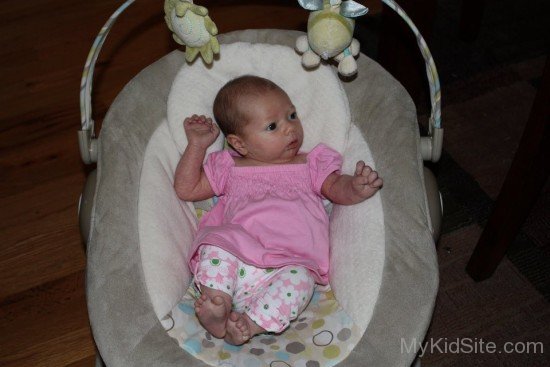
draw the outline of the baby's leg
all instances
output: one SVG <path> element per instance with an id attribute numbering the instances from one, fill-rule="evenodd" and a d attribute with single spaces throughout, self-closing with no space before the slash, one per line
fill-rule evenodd
<path id="1" fill-rule="evenodd" d="M 252 276 L 239 280 L 239 290 L 235 297 L 236 309 L 242 312 L 232 312 L 227 323 L 227 330 L 226 341 L 232 344 L 242 344 L 253 336 L 267 331 L 278 333 L 286 329 L 292 320 L 296 319 L 310 301 L 315 284 L 313 275 L 308 269 L 298 266 L 287 266 L 282 268 L 273 270 L 269 269 L 246 269 Z"/>
<path id="2" fill-rule="evenodd" d="M 244 312 L 248 310 L 248 302 L 255 297 L 257 293 L 264 293 L 264 282 L 261 280 L 265 278 L 267 273 L 265 269 L 259 268 L 240 262 L 238 272 L 238 277 L 234 300 L 234 311 L 230 315 L 226 325 L 227 332 L 225 339 L 226 342 L 233 345 L 242 345 L 255 335 L 266 332 L 267 331 L 258 325 Z"/>
<path id="3" fill-rule="evenodd" d="M 195 303 L 195 312 L 202 326 L 215 337 L 222 338 L 226 335 L 226 323 L 229 317 L 231 310 L 232 296 L 235 283 L 237 264 L 237 259 L 232 255 L 217 247 L 203 245 L 200 249 L 200 260 L 195 273 L 195 281 L 201 292 L 201 295 Z"/>

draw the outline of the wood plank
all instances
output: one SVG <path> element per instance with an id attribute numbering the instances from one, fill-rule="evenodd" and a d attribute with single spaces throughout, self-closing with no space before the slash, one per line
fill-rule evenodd
<path id="1" fill-rule="evenodd" d="M 43 342 L 36 344 L 21 352 L 12 353 L 1 360 L 2 366 L 9 367 L 31 366 L 38 367 L 65 366 L 72 363 L 80 361 L 85 356 L 90 356 L 95 355 L 95 346 L 90 342 L 91 334 L 89 328 L 80 328 L 47 340 Z"/>
<path id="2" fill-rule="evenodd" d="M 7 332 L 0 334 L 0 343 L 6 348 L 0 351 L 1 356 L 9 350 L 14 351 L 26 348 L 43 340 L 45 335 L 57 335 L 69 330 L 85 327 L 89 324 L 84 321 L 86 316 L 86 300 L 84 290 L 84 284 L 85 278 L 83 269 L 51 282 L 46 282 L 29 290 L 9 296 L 0 301 L 0 328 Z M 40 331 L 36 327 L 38 322 L 41 326 Z"/>
<path id="3" fill-rule="evenodd" d="M 33 124 L 37 125 L 26 130 L 28 134 L 35 134 L 45 127 L 64 127 L 63 123 L 59 126 L 55 122 L 61 119 L 71 120 L 76 129 L 79 125 L 78 89 L 79 91 L 80 68 L 73 68 L 73 70 L 52 71 L 46 76 L 30 77 L 24 80 L 19 80 L 11 84 L 11 93 L 4 92 L 3 103 L 12 107 L 2 113 L 1 118 L 3 122 L 0 130 L 5 131 L 11 129 L 16 125 L 21 124 L 26 125 Z M 10 136 L 6 136 L 1 139 L 5 142 Z M 7 145 L 2 142 L 1 147 Z M 15 70 L 16 74 L 21 72 Z"/>
<path id="4" fill-rule="evenodd" d="M 94 367 L 95 365 L 96 356 L 94 355 L 90 356 L 88 356 L 82 359 L 72 363 L 66 366 L 67 367 Z"/>
<path id="5" fill-rule="evenodd" d="M 27 191 L 0 199 L 0 207 L 11 209 L 0 212 L 0 222 L 4 222 L 0 227 L 0 298 L 67 274 L 83 268 L 85 264 L 85 260 L 77 222 L 77 202 L 82 180 L 82 173 L 51 181 Z"/>
<path id="6" fill-rule="evenodd" d="M 76 134 L 74 128 L 68 128 L 61 132 L 48 134 L 46 138 L 38 138 L 37 140 L 0 150 L 0 169 L 2 173 L 0 181 L 0 198 L 21 193 L 51 180 L 73 175 L 80 175 L 83 183 L 84 178 L 83 167 L 80 159 L 78 147 L 76 141 Z M 73 144 L 66 144 L 73 139 Z M 26 154 L 21 154 L 22 149 Z"/>
<path id="7" fill-rule="evenodd" d="M 76 208 L 83 183 L 83 173 L 79 172 L 46 182 L 42 185 L 37 185 L 28 190 L 22 191 L 0 199 L 0 207 L 4 208 L 0 214 L 0 229 L 15 226 L 23 222 L 36 221 L 40 220 L 60 209 L 65 209 L 71 207 L 75 207 L 75 219 L 76 217 Z"/>
<path id="8" fill-rule="evenodd" d="M 43 2 L 29 1 L 34 5 L 30 11 L 24 7 L 20 9 L 21 13 L 13 10 L 11 5 L 1 12 L 3 21 L 0 25 L 0 60 L 2 70 L 0 88 L 2 99 L 20 102 L 10 108 L 2 110 L 0 117 L 3 121 L 7 113 L 19 113 L 23 111 L 35 110 L 37 105 L 55 107 L 56 90 L 65 85 L 70 85 L 73 92 L 64 91 L 63 95 L 77 101 L 80 76 L 85 59 L 94 37 L 112 8 L 116 6 L 112 1 L 102 1 L 104 9 L 99 14 L 91 13 L 84 4 L 89 2 L 80 1 L 68 3 L 61 0 Z M 86 19 L 87 25 L 94 24 L 98 27 L 82 27 L 82 19 Z M 38 94 L 42 98 L 35 98 Z M 62 77 L 68 75 L 67 79 Z"/>
<path id="9" fill-rule="evenodd" d="M 54 216 L 44 220 L 45 225 L 30 225 L 10 228 L 6 237 L 11 240 L 15 238 L 17 241 L 11 246 L 3 246 L 0 255 L 0 299 L 7 296 L 61 277 L 76 271 L 84 269 L 85 265 L 85 256 L 79 233 L 76 224 L 65 225 L 59 224 L 59 220 Z M 62 214 L 65 215 L 73 211 L 73 207 Z M 19 235 L 24 231 L 28 231 L 29 235 Z"/>
<path id="10" fill-rule="evenodd" d="M 23 364 L 31 366 L 61 366 L 81 360 L 85 356 L 94 356 L 95 351 L 87 318 L 86 301 L 84 290 L 84 271 L 80 270 L 65 277 L 39 286 L 21 293 L 5 298 L 0 304 L 0 350 L 0 365 L 14 366 Z"/>

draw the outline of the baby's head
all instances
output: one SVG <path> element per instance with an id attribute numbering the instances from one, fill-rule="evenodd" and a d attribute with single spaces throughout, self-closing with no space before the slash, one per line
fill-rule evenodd
<path id="1" fill-rule="evenodd" d="M 303 140 L 303 130 L 295 108 L 287 94 L 278 85 L 267 79 L 250 75 L 245 75 L 230 81 L 221 88 L 215 99 L 213 108 L 215 120 L 233 148 L 243 156 L 266 163 L 283 163 L 291 160 L 298 152 Z"/>
<path id="2" fill-rule="evenodd" d="M 213 111 L 215 119 L 221 130 L 226 135 L 242 133 L 242 129 L 251 117 L 247 115 L 246 105 L 249 98 L 254 100 L 266 93 L 273 91 L 286 94 L 277 84 L 267 79 L 251 75 L 245 75 L 228 81 L 219 91 L 214 101 Z"/>

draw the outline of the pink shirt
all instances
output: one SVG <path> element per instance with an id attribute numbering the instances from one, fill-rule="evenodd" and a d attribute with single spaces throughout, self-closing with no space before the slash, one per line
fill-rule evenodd
<path id="1" fill-rule="evenodd" d="M 202 219 L 199 225 L 199 230 L 193 244 L 190 260 L 190 268 L 195 271 L 198 258 L 197 251 L 200 245 L 207 244 L 217 246 L 233 254 L 247 264 L 263 268 L 276 268 L 293 264 L 302 265 L 312 270 L 316 276 L 316 281 L 321 284 L 328 284 L 329 258 L 329 221 L 322 202 L 321 186 L 329 174 L 341 169 L 342 159 L 339 153 L 320 143 L 307 156 L 307 162 L 302 164 L 287 164 L 281 165 L 236 167 L 229 150 L 211 153 L 203 167 L 215 194 L 219 197 L 219 202 Z"/>

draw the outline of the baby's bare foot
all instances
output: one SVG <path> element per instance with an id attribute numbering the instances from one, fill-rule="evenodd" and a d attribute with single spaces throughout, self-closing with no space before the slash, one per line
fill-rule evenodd
<path id="1" fill-rule="evenodd" d="M 217 338 L 223 338 L 226 334 L 226 322 L 230 311 L 227 307 L 226 303 L 221 296 L 215 296 L 211 298 L 207 294 L 203 294 L 195 301 L 195 312 L 202 326 L 212 335 Z"/>
<path id="2" fill-rule="evenodd" d="M 243 344 L 250 339 L 251 336 L 248 324 L 244 318 L 243 314 L 240 314 L 235 312 L 231 312 L 226 325 L 226 332 L 225 341 L 230 344 L 235 345 L 239 345 Z"/>
<path id="3" fill-rule="evenodd" d="M 250 319 L 248 315 L 234 312 L 231 312 L 227 321 L 226 328 L 226 332 L 225 341 L 230 344 L 235 345 L 240 345 L 246 343 L 249 339 L 255 335 L 265 332 L 265 330 L 259 326 L 253 321 Z"/>

